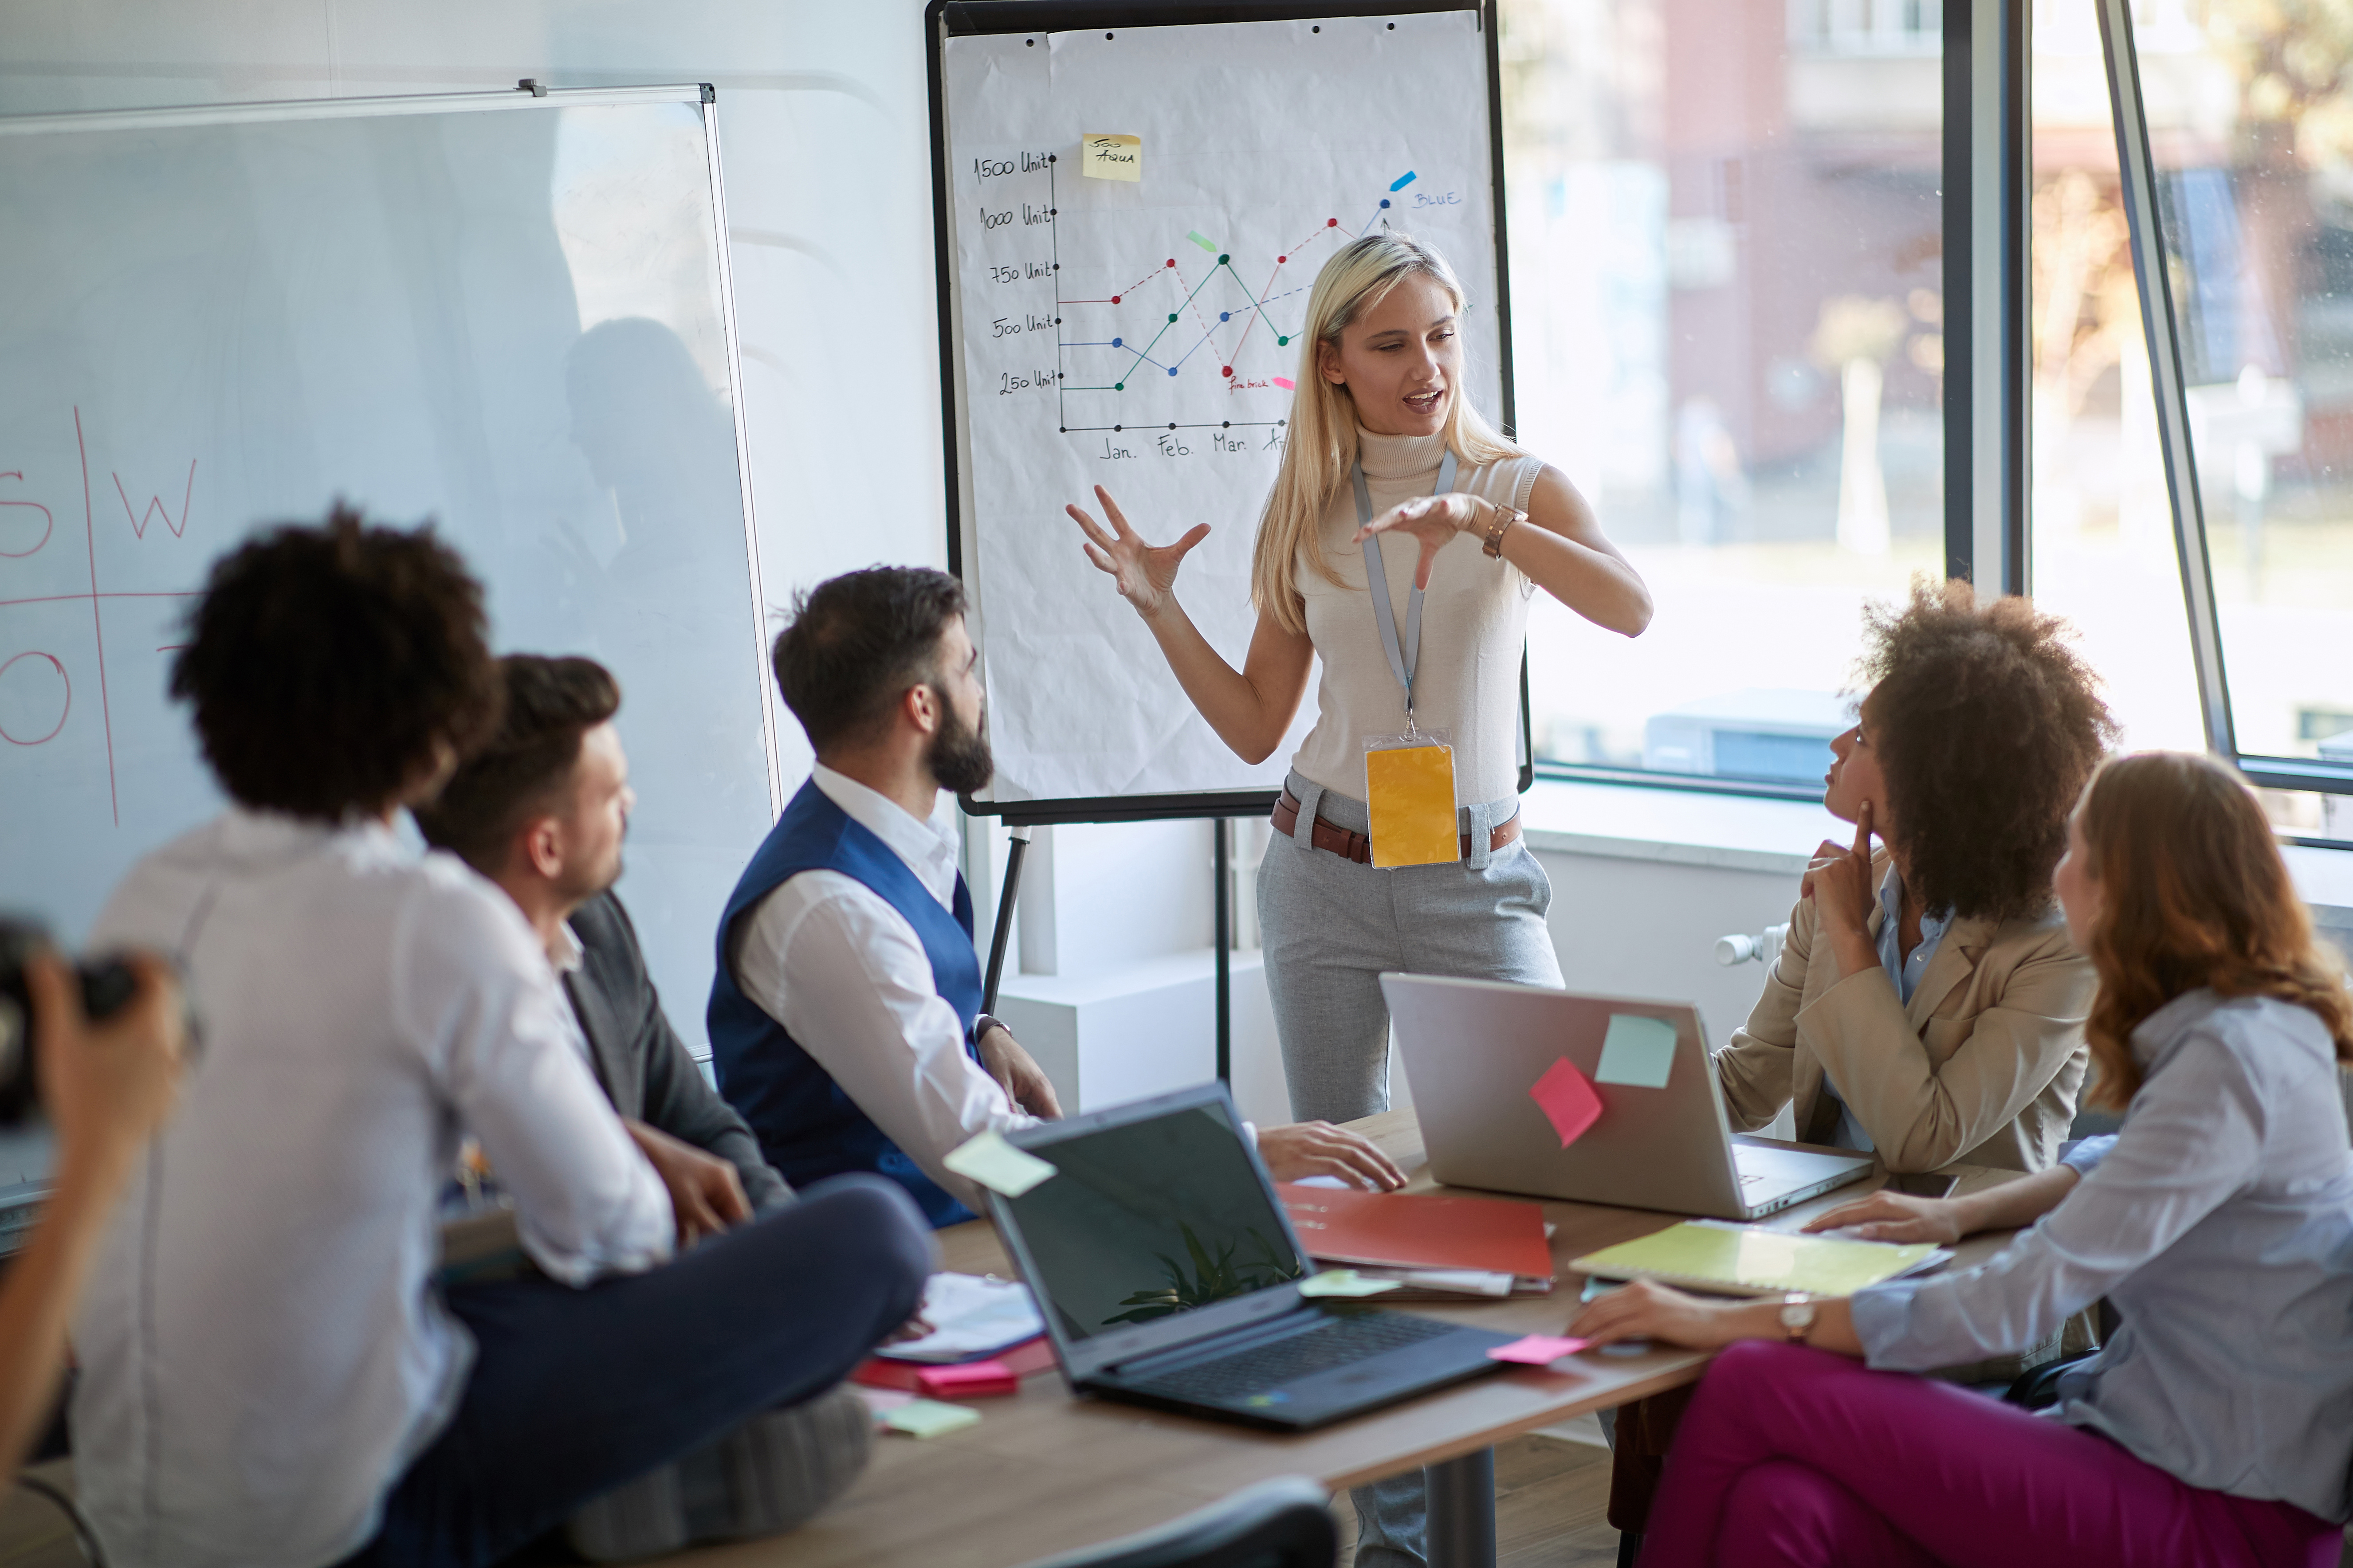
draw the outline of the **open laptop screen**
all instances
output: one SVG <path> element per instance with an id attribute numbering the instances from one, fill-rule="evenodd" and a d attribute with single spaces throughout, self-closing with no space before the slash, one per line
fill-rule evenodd
<path id="1" fill-rule="evenodd" d="M 1021 1145 L 1056 1166 L 1057 1175 L 1007 1203 L 1029 1262 L 1029 1282 L 1067 1342 L 1155 1323 L 1306 1276 L 1307 1266 L 1221 1095 L 1216 1100 L 1099 1127 L 1029 1131 L 1018 1139 Z"/>

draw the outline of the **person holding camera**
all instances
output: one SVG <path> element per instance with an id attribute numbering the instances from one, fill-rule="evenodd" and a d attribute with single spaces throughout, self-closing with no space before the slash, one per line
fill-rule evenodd
<path id="1" fill-rule="evenodd" d="M 52 1407 L 64 1368 L 68 1322 L 91 1268 L 108 1217 L 140 1162 L 141 1153 L 174 1103 L 185 1042 L 185 1016 L 176 984 L 164 963 L 144 955 L 126 961 L 137 985 L 129 1001 L 98 1021 L 88 1018 L 74 971 L 45 949 L 29 954 L 24 964 L 31 1078 L 57 1137 L 54 1178 L 43 1217 L 0 1281 L 0 1473 L 13 1473 Z"/>

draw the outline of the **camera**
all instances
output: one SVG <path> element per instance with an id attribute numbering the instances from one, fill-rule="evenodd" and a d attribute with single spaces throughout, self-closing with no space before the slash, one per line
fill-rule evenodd
<path id="1" fill-rule="evenodd" d="M 24 919 L 0 916 L 0 1128 L 12 1127 L 26 1120 L 38 1106 L 32 1006 L 26 973 L 26 962 L 41 949 L 53 945 L 44 926 Z M 131 1000 L 137 991 L 136 976 L 120 958 L 76 964 L 84 1013 L 92 1020 L 108 1016 Z"/>

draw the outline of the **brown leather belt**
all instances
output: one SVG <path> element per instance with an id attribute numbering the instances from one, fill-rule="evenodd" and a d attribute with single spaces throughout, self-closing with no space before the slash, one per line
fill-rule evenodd
<path id="1" fill-rule="evenodd" d="M 1313 846 L 1360 864 L 1371 863 L 1371 842 L 1368 837 L 1339 826 L 1318 816 L 1312 826 Z M 1276 835 L 1287 838 L 1294 837 L 1300 804 L 1287 788 L 1282 791 L 1271 816 Z M 1520 837 L 1521 826 L 1517 813 L 1510 819 L 1490 832 L 1490 853 L 1502 849 Z M 1461 854 L 1467 859 L 1473 851 L 1470 836 L 1460 837 Z"/>

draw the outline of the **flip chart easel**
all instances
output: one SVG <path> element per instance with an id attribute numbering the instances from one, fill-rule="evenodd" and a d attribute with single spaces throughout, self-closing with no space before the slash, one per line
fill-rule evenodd
<path id="1" fill-rule="evenodd" d="M 1187 508 L 1218 524 L 1187 564 L 1187 607 L 1211 641 L 1238 663 L 1253 617 L 1247 598 L 1250 527 L 1281 458 L 1309 285 L 1335 245 L 1381 225 L 1407 228 L 1447 251 L 1469 287 L 1467 393 L 1507 430 L 1514 427 L 1494 0 L 1358 0 L 1335 16 L 1329 4 L 934 0 L 927 11 L 949 567 L 966 582 L 988 699 L 999 779 L 965 811 L 1002 818 L 1014 834 L 987 975 L 993 1004 L 1030 826 L 1205 818 L 1213 822 L 1219 1077 L 1230 1071 L 1230 819 L 1270 813 L 1308 714 L 1265 763 L 1242 763 L 1199 721 L 1135 618 L 1085 563 L 1060 505 L 1106 483 L 1159 523 Z M 1118 146 L 1113 178 L 1080 172 L 1088 138 Z M 1418 112 L 1403 117 L 1382 108 L 1410 79 Z M 1521 788 L 1531 777 L 1524 667 Z"/>

